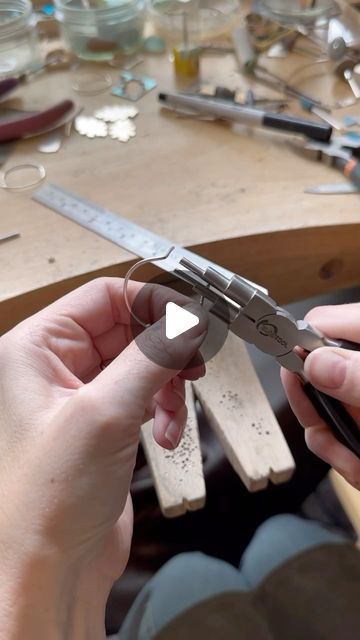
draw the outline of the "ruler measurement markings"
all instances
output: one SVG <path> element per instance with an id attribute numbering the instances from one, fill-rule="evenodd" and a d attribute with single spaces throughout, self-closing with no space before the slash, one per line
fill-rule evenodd
<path id="1" fill-rule="evenodd" d="M 32 194 L 32 198 L 37 202 L 106 239 L 142 258 L 152 258 L 165 255 L 172 245 L 174 249 L 167 259 L 160 262 L 153 262 L 164 271 L 184 270 L 179 263 L 184 256 L 195 262 L 204 269 L 210 266 L 215 268 L 226 277 L 231 278 L 234 274 L 225 268 L 202 257 L 144 228 L 129 220 L 56 185 L 46 184 Z M 268 291 L 259 285 L 254 285 L 265 293 Z"/>

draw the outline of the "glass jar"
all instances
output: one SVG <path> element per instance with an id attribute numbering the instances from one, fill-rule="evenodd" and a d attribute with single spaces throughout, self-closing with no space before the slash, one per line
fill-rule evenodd
<path id="1" fill-rule="evenodd" d="M 187 34 L 194 45 L 203 41 L 210 41 L 219 37 L 225 36 L 232 32 L 238 24 L 239 20 L 240 5 L 239 0 L 147 0 L 149 9 L 150 18 L 158 34 L 164 36 L 169 43 L 175 43 L 184 40 L 184 23 L 183 16 L 187 13 Z"/>
<path id="2" fill-rule="evenodd" d="M 133 53 L 141 46 L 145 17 L 145 0 L 97 0 L 97 2 L 86 0 L 55 0 L 55 15 L 61 26 L 62 35 L 67 47 L 80 58 L 87 60 L 111 60 L 117 53 L 128 55 Z"/>
<path id="3" fill-rule="evenodd" d="M 33 12 L 32 3 L 28 0 L 0 0 L 0 77 L 12 76 L 16 76 L 27 71 L 31 71 L 37 69 L 41 63 L 40 48 L 36 28 L 36 18 Z"/>
<path id="4" fill-rule="evenodd" d="M 312 23 L 316 20 L 322 18 L 331 13 L 334 9 L 336 4 L 334 0 L 316 0 L 316 2 L 307 0 L 300 1 L 298 0 L 263 0 L 264 9 L 269 12 L 269 17 L 271 17 L 276 21 L 278 20 L 287 24 Z"/>

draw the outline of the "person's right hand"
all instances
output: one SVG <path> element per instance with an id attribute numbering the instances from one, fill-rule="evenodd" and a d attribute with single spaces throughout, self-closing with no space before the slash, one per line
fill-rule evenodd
<path id="1" fill-rule="evenodd" d="M 337 440 L 304 393 L 301 382 L 296 375 L 282 369 L 281 378 L 290 404 L 299 421 L 305 429 L 305 439 L 310 450 L 332 466 L 353 486 L 360 489 L 360 461 L 355 454 Z M 315 350 L 306 357 L 304 368 L 305 376 L 316 388 L 341 401 L 360 427 L 360 352 L 332 347 L 324 347 Z M 319 307 L 311 310 L 305 319 L 329 338 L 347 340 L 360 344 L 360 303 Z"/>

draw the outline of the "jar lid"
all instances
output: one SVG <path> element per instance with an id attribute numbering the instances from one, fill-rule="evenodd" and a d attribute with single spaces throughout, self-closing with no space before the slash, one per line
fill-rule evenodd
<path id="1" fill-rule="evenodd" d="M 26 15 L 30 15 L 32 11 L 32 6 L 30 0 L 21 0 L 13 2 L 4 2 L 0 0 L 0 26 L 6 26 L 17 21 L 22 18 Z"/>
<path id="2" fill-rule="evenodd" d="M 0 0 L 0 39 L 5 38 L 16 33 L 18 29 L 23 29 L 25 25 L 30 25 L 33 19 L 32 12 L 33 12 L 31 0 L 13 0 L 11 3 L 6 0 Z"/>
<path id="3" fill-rule="evenodd" d="M 79 23 L 84 24 L 83 20 L 88 20 L 105 23 L 110 20 L 115 21 L 125 16 L 129 13 L 137 12 L 144 9 L 145 5 L 145 0 L 54 0 L 55 12 L 58 20 L 62 21 L 66 19 Z"/>
<path id="4" fill-rule="evenodd" d="M 11 2 L 0 0 L 0 29 L 12 29 L 20 26 L 23 21 L 28 19 L 32 12 L 32 3 L 28 0 L 16 0 Z"/>
<path id="5" fill-rule="evenodd" d="M 71 10 L 81 11 L 85 11 L 89 12 L 89 10 L 94 12 L 115 9 L 131 4 L 134 0 L 56 0 L 55 4 L 64 8 Z"/>

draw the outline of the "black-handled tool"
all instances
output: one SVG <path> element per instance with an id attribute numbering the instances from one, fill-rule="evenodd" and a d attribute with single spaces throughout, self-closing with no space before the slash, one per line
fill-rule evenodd
<path id="1" fill-rule="evenodd" d="M 359 155 L 360 144 L 358 139 L 347 136 L 334 136 L 327 144 L 319 141 L 308 141 L 305 146 L 305 150 L 314 151 L 318 152 L 320 159 L 326 158 L 327 162 L 339 170 L 360 190 L 360 162 L 356 156 Z"/>
<path id="2" fill-rule="evenodd" d="M 166 93 L 160 93 L 158 96 L 159 101 L 165 106 L 177 110 L 184 110 L 199 114 L 206 116 L 212 116 L 218 119 L 231 121 L 243 124 L 247 126 L 262 127 L 275 129 L 285 132 L 302 134 L 308 138 L 324 143 L 330 140 L 333 128 L 329 125 L 308 119 L 299 118 L 292 116 L 269 112 L 256 108 L 233 104 L 226 100 L 213 99 L 198 95 L 180 93 L 176 94 Z"/>
<path id="3" fill-rule="evenodd" d="M 360 428 L 352 417 L 348 412 L 340 401 L 317 389 L 307 381 L 304 385 L 304 390 L 307 396 L 311 401 L 320 416 L 329 426 L 339 441 L 350 449 L 360 458 Z M 343 340 L 336 340 L 333 345 L 344 349 L 356 351 L 360 351 L 360 345 L 351 341 Z"/>
<path id="4" fill-rule="evenodd" d="M 347 178 L 360 190 L 360 162 L 353 157 L 348 159 L 342 158 L 336 158 L 334 161 L 334 166 L 340 170 L 344 175 Z"/>
<path id="5" fill-rule="evenodd" d="M 331 340 L 303 320 L 296 320 L 289 312 L 278 306 L 274 300 L 253 285 L 236 274 L 229 278 L 224 276 L 211 266 L 204 270 L 184 257 L 180 263 L 188 272 L 182 272 L 181 278 L 187 280 L 199 294 L 211 304 L 210 311 L 227 323 L 231 331 L 246 341 L 253 344 L 262 351 L 276 358 L 280 365 L 297 374 L 304 383 L 305 391 L 319 413 L 324 418 L 336 437 L 360 458 L 360 429 L 341 403 L 314 388 L 306 379 L 304 373 L 304 360 L 297 347 L 301 347 L 304 351 L 309 353 L 320 347 L 338 347 L 359 350 L 360 346 L 351 342 Z"/>
<path id="6" fill-rule="evenodd" d="M 360 458 L 360 430 L 355 421 L 346 410 L 343 404 L 338 400 L 320 391 L 308 382 L 304 386 L 304 391 L 316 409 L 319 415 L 328 425 L 337 439 L 345 445 Z"/>
<path id="7" fill-rule="evenodd" d="M 326 124 L 322 124 L 311 120 L 282 114 L 263 112 L 263 126 L 280 130 L 284 132 L 295 133 L 301 134 L 309 138 L 326 142 L 330 139 L 332 132 L 332 127 Z"/>

